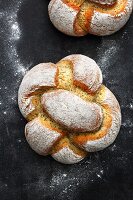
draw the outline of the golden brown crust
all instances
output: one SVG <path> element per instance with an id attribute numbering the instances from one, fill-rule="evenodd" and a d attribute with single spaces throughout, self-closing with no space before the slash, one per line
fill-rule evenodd
<path id="1" fill-rule="evenodd" d="M 68 137 L 64 137 L 60 140 L 59 140 L 53 148 L 51 154 L 55 154 L 56 153 L 65 147 L 69 147 L 72 151 L 73 150 L 74 153 L 80 156 L 85 157 L 87 154 L 88 153 L 83 150 L 79 148 L 78 148 L 72 144 Z"/>
<path id="2" fill-rule="evenodd" d="M 105 136 L 110 128 L 112 124 L 112 118 L 110 114 L 108 113 L 111 113 L 111 109 L 107 106 L 103 106 L 106 108 L 103 108 L 103 110 L 104 118 L 100 129 L 96 132 L 89 132 L 85 134 L 81 133 L 79 135 L 75 134 L 73 134 L 71 138 L 73 142 L 79 145 L 80 146 L 82 145 L 89 140 L 96 140 L 101 138 Z"/>

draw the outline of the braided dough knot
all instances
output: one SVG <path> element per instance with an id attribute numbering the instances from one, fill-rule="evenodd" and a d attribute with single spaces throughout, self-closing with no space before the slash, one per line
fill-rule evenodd
<path id="1" fill-rule="evenodd" d="M 131 0 L 51 0 L 48 7 L 50 20 L 57 29 L 62 32 L 68 35 L 75 36 L 83 36 L 87 34 L 88 33 L 101 36 L 108 35 L 112 34 L 119 30 L 125 25 L 129 18 L 132 12 L 133 6 L 133 1 Z"/>
<path id="2" fill-rule="evenodd" d="M 88 57 L 81 55 L 71 55 L 64 58 L 56 64 L 50 63 L 42 63 L 32 68 L 24 77 L 20 86 L 18 96 L 18 102 L 20 110 L 24 117 L 29 121 L 25 128 L 25 135 L 29 144 L 33 150 L 42 155 L 46 155 L 51 154 L 53 158 L 60 162 L 67 164 L 77 163 L 87 155 L 87 152 L 93 152 L 101 150 L 113 143 L 119 131 L 121 122 L 121 114 L 119 104 L 112 92 L 102 84 L 102 73 L 96 62 Z"/>

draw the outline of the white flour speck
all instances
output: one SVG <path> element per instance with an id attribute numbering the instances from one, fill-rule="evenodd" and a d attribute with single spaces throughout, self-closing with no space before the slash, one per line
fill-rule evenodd
<path id="1" fill-rule="evenodd" d="M 133 109 L 133 104 L 131 103 L 130 103 L 129 107 L 132 111 Z"/>
<path id="2" fill-rule="evenodd" d="M 66 175 L 68 174 L 63 174 L 64 177 L 68 176 Z"/>
<path id="3" fill-rule="evenodd" d="M 102 178 L 100 174 L 97 174 L 98 179 L 99 178 Z"/>
<path id="4" fill-rule="evenodd" d="M 115 144 L 110 148 L 112 150 L 110 151 L 115 151 L 116 147 L 117 148 Z"/>

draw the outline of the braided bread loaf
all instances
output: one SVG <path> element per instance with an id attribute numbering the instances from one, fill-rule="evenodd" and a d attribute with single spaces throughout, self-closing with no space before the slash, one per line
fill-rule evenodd
<path id="1" fill-rule="evenodd" d="M 101 36 L 108 35 L 112 34 L 119 30 L 125 25 L 129 18 L 132 12 L 133 6 L 133 0 L 51 0 L 48 7 L 50 19 L 54 26 L 60 31 L 68 35 L 75 36 L 83 36 L 87 34 L 88 33 Z"/>
<path id="2" fill-rule="evenodd" d="M 28 142 L 32 149 L 41 155 L 46 155 L 51 154 L 54 159 L 62 163 L 69 164 L 76 163 L 82 160 L 87 154 L 87 152 L 93 152 L 101 150 L 113 143 L 119 131 L 121 122 L 121 113 L 119 105 L 115 97 L 109 89 L 102 85 L 102 73 L 95 61 L 83 55 L 71 55 L 64 58 L 56 64 L 50 63 L 42 63 L 32 68 L 24 77 L 20 86 L 18 94 L 18 102 L 20 110 L 23 116 L 29 121 L 25 128 L 25 135 Z"/>

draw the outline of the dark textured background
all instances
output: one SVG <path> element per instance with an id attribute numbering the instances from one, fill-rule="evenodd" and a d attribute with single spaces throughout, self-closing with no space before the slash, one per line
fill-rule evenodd
<path id="1" fill-rule="evenodd" d="M 133 69 L 132 65 L 133 61 L 133 17 L 131 17 L 129 22 L 120 32 L 108 37 L 97 37 L 89 35 L 82 38 L 75 38 L 64 35 L 56 30 L 49 21 L 47 8 L 49 0 L 0 0 L 0 93 L 0 184 L 0 200 L 51 200 L 55 199 L 60 200 L 99 200 L 133 200 L 133 156 L 132 152 L 133 148 L 133 95 Z M 104 76 L 104 84 L 111 89 L 119 100 L 122 110 L 123 119 L 120 133 L 115 143 L 105 150 L 99 153 L 92 154 L 79 164 L 69 166 L 63 165 L 55 161 L 50 157 L 41 157 L 31 150 L 24 137 L 24 127 L 26 123 L 19 111 L 17 105 L 17 91 L 22 78 L 28 69 L 41 62 L 56 62 L 66 55 L 74 53 L 80 53 L 89 56 L 97 61 L 101 68 Z"/>

